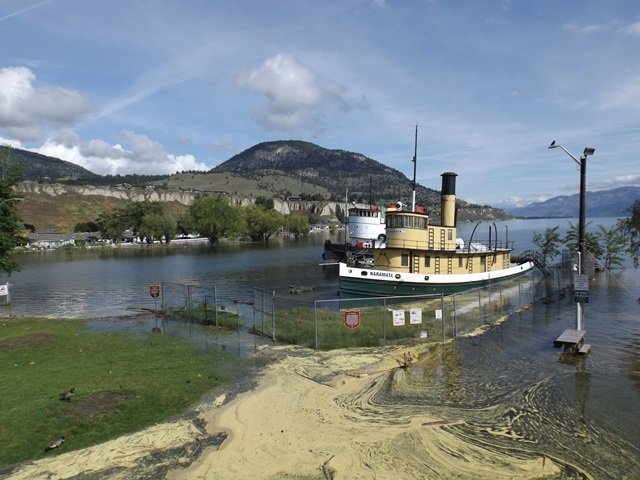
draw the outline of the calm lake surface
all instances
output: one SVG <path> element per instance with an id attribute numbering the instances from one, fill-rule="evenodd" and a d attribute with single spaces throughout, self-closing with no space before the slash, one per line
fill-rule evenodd
<path id="1" fill-rule="evenodd" d="M 590 301 L 585 308 L 587 340 L 592 346 L 592 353 L 578 361 L 565 358 L 552 342 L 566 328 L 574 328 L 575 306 L 571 299 L 546 305 L 538 303 L 481 336 L 460 339 L 441 348 L 435 358 L 414 365 L 402 382 L 390 382 L 375 401 L 392 415 L 395 407 L 417 413 L 426 408 L 449 420 L 465 419 L 465 424 L 451 431 L 467 440 L 516 455 L 548 456 L 566 467 L 559 478 L 640 479 L 640 302 L 640 273 L 627 261 L 624 268 L 598 274 L 590 287 Z M 254 286 L 284 292 L 291 286 L 312 287 L 315 298 L 337 298 L 337 269 L 321 265 L 322 244 L 329 234 L 315 234 L 305 239 L 275 239 L 266 245 L 210 245 L 206 243 L 160 247 L 140 247 L 41 252 L 22 255 L 18 258 L 23 270 L 9 277 L 12 305 L 0 308 L 0 316 L 37 316 L 97 318 L 130 314 L 135 309 L 156 307 L 148 292 L 151 284 L 170 282 L 216 287 L 219 296 L 227 301 L 252 302 Z M 563 236 L 570 222 L 561 219 L 496 221 L 499 240 L 504 240 L 507 225 L 516 253 L 530 248 L 533 232 L 543 233 L 546 228 L 558 225 Z M 473 239 L 486 241 L 491 223 L 482 223 Z M 595 218 L 588 229 L 601 225 L 609 229 L 616 219 Z M 458 234 L 467 240 L 476 224 L 464 224 Z"/>

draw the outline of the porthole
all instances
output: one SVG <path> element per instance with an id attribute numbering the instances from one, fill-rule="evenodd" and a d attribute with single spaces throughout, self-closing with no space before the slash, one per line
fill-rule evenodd
<path id="1" fill-rule="evenodd" d="M 368 274 L 368 272 L 366 271 L 362 271 L 361 274 L 363 276 L 367 276 Z"/>
<path id="2" fill-rule="evenodd" d="M 425 281 L 429 281 L 429 276 L 428 275 L 424 277 Z"/>
<path id="3" fill-rule="evenodd" d="M 401 275 L 400 274 L 396 274 L 395 277 L 396 279 L 400 279 L 401 277 Z"/>

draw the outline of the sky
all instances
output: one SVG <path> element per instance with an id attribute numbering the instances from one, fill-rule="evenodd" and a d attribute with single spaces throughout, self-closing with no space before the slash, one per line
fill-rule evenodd
<path id="1" fill-rule="evenodd" d="M 468 201 L 500 207 L 516 206 L 579 192 L 579 170 L 575 160 L 561 149 L 547 149 L 553 139 L 578 159 L 586 146 L 596 150 L 587 160 L 587 191 L 640 184 L 640 1 L 631 0 L 13 0 L 0 0 L 0 143 L 71 161 L 99 174 L 169 174 L 186 170 L 208 170 L 261 141 L 305 140 L 327 148 L 358 152 L 413 177 L 414 133 L 418 124 L 417 182 L 439 191 L 441 172 L 457 172 L 457 196 Z"/>

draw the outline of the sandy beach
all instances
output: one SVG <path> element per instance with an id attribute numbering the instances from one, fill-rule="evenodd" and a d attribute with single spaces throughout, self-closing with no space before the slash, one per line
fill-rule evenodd
<path id="1" fill-rule="evenodd" d="M 119 479 L 165 478 L 173 480 L 192 479 L 329 479 L 530 478 L 554 477 L 561 470 L 551 459 L 523 454 L 508 454 L 482 444 L 469 442 L 454 432 L 466 419 L 445 420 L 424 414 L 416 415 L 396 406 L 376 405 L 375 394 L 386 382 L 401 382 L 409 369 L 401 366 L 408 350 L 416 363 L 429 356 L 428 347 L 370 349 L 317 352 L 294 347 L 265 347 L 258 353 L 275 359 L 261 372 L 256 388 L 231 398 L 222 395 L 197 407 L 192 418 L 168 422 L 85 449 L 65 453 L 25 464 L 3 477 L 13 479 L 96 479 L 100 478 Z"/>

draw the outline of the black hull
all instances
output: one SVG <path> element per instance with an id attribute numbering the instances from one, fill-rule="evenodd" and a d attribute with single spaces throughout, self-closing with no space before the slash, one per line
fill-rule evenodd
<path id="1" fill-rule="evenodd" d="M 334 243 L 329 240 L 326 240 L 324 246 L 324 251 L 322 255 L 323 259 L 327 262 L 340 262 L 350 264 L 358 262 L 373 260 L 373 253 L 371 248 L 358 247 L 347 243 Z"/>

